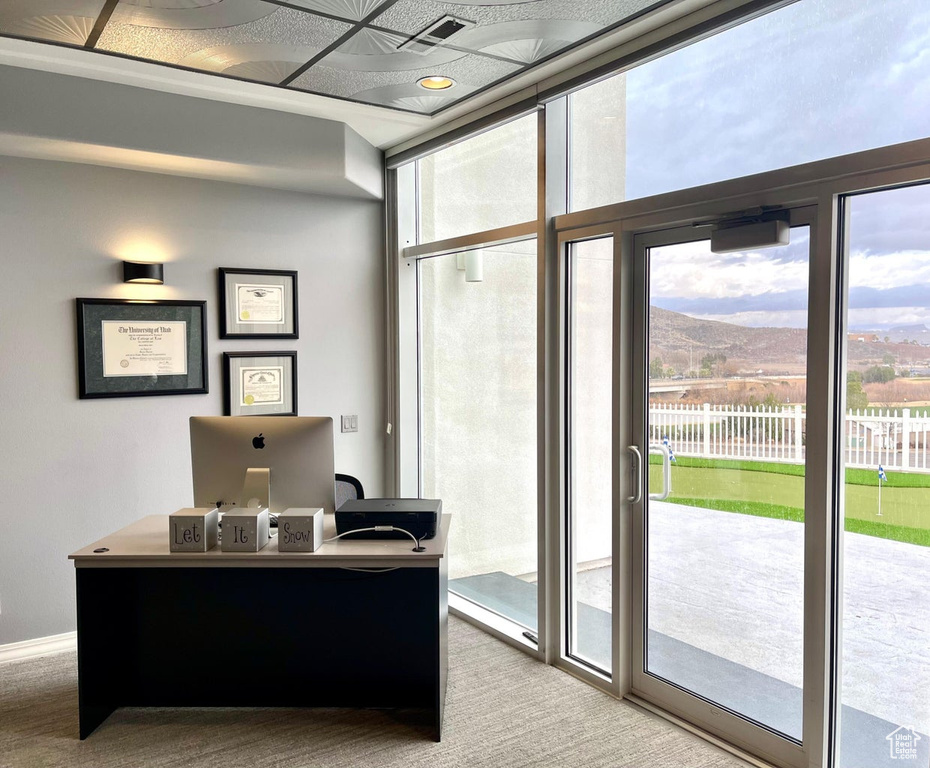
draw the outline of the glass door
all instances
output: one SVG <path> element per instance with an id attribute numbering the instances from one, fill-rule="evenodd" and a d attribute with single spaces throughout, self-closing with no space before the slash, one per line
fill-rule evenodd
<path id="1" fill-rule="evenodd" d="M 799 208 L 635 234 L 632 241 L 636 294 L 646 299 L 634 310 L 632 467 L 638 486 L 633 502 L 634 537 L 633 692 L 779 765 L 806 765 L 804 754 L 805 434 L 806 413 L 808 293 L 814 208 Z"/>

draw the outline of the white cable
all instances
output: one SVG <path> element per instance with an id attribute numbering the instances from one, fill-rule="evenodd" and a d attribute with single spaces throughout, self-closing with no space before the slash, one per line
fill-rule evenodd
<path id="1" fill-rule="evenodd" d="M 363 532 L 391 532 L 396 531 L 404 533 L 412 539 L 417 547 L 420 547 L 420 542 L 414 535 L 405 529 L 392 526 L 373 526 L 375 527 L 362 528 L 344 532 L 333 537 L 323 540 L 323 543 L 333 541 L 347 535 Z"/>
<path id="2" fill-rule="evenodd" d="M 345 570 L 349 571 L 367 573 L 384 573 L 400 569 L 399 567 L 381 568 L 366 568 L 346 567 L 342 567 L 341 570 Z"/>

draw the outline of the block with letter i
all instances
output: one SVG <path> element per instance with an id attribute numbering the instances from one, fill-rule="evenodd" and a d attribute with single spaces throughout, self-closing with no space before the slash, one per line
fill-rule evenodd
<path id="1" fill-rule="evenodd" d="M 248 551 L 257 552 L 267 545 L 270 535 L 270 521 L 268 508 L 249 508 L 235 507 L 226 511 L 223 517 L 221 544 L 222 551 Z"/>
<path id="2" fill-rule="evenodd" d="M 278 552 L 313 552 L 320 547 L 323 537 L 323 508 L 288 508 L 282 513 L 278 515 Z"/>
<path id="3" fill-rule="evenodd" d="M 215 547 L 218 539 L 218 510 L 206 508 L 183 508 L 169 515 L 169 548 L 171 552 L 205 552 Z"/>

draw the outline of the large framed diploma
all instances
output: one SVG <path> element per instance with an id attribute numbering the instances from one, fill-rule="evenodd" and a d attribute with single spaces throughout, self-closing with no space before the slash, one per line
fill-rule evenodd
<path id="1" fill-rule="evenodd" d="M 297 271 L 218 268 L 218 292 L 220 303 L 220 338 L 298 338 Z"/>
<path id="2" fill-rule="evenodd" d="M 208 393 L 205 302 L 162 300 L 140 302 L 128 300 L 78 298 L 76 302 L 77 312 L 79 398 L 87 398 Z"/>
<path id="3" fill-rule="evenodd" d="M 296 351 L 261 352 L 224 352 L 224 414 L 228 416 L 268 415 L 297 416 L 297 380 Z"/>

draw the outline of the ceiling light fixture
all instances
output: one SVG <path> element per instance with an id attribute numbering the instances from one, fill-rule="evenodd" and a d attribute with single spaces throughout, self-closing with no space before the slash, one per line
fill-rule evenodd
<path id="1" fill-rule="evenodd" d="M 425 89 L 435 91 L 448 89 L 452 87 L 456 84 L 455 81 L 450 78 L 443 76 L 428 76 L 417 81 L 418 85 Z"/>

